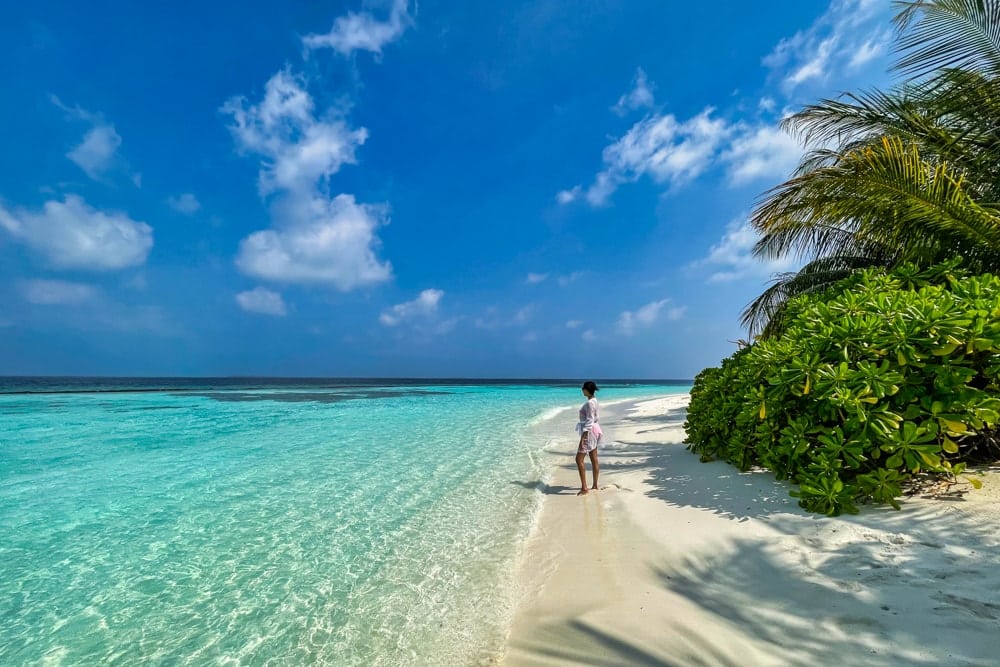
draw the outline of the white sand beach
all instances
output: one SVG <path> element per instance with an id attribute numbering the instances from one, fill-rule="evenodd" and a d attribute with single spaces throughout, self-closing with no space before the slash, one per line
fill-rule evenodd
<path id="1" fill-rule="evenodd" d="M 906 498 L 901 511 L 865 506 L 859 515 L 829 518 L 804 512 L 787 493 L 792 486 L 766 472 L 742 473 L 721 461 L 705 464 L 683 447 L 686 395 L 604 408 L 602 423 L 610 444 L 601 451 L 601 491 L 579 498 L 571 429 L 555 472 L 521 566 L 522 597 L 513 622 L 505 659 L 508 666 L 577 665 L 871 665 L 1000 665 L 1000 471 L 983 473 L 984 488 L 954 500 Z"/>

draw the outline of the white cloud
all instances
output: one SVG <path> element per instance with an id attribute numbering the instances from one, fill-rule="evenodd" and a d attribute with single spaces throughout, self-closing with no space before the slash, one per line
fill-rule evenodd
<path id="1" fill-rule="evenodd" d="M 598 337 L 593 329 L 588 329 L 581 334 L 581 339 L 587 342 L 593 342 L 599 339 Z"/>
<path id="2" fill-rule="evenodd" d="M 285 316 L 288 311 L 280 293 L 262 287 L 258 287 L 252 290 L 241 292 L 236 295 L 235 300 L 243 310 L 255 313 L 276 316 Z"/>
<path id="3" fill-rule="evenodd" d="M 384 326 L 395 326 L 406 320 L 420 317 L 425 319 L 437 313 L 439 302 L 445 293 L 439 289 L 427 289 L 422 291 L 418 297 L 411 301 L 395 305 L 381 314 L 379 320 Z"/>
<path id="4" fill-rule="evenodd" d="M 64 112 L 69 119 L 88 122 L 91 126 L 80 143 L 65 156 L 84 171 L 91 179 L 100 181 L 106 173 L 116 167 L 128 167 L 118 153 L 122 140 L 112 124 L 108 123 L 101 114 L 90 112 L 78 106 L 70 107 L 65 104 L 55 95 L 49 95 L 50 101 Z M 137 187 L 141 186 L 141 173 L 130 176 Z"/>
<path id="5" fill-rule="evenodd" d="M 742 185 L 759 179 L 786 178 L 798 164 L 803 153 L 797 142 L 773 125 L 713 117 L 714 109 L 708 106 L 699 114 L 684 121 L 671 114 L 652 113 L 633 125 L 628 132 L 605 147 L 602 154 L 603 166 L 589 185 L 578 185 L 555 193 L 556 201 L 564 206 L 583 199 L 593 207 L 605 206 L 619 187 L 647 176 L 669 190 L 676 190 L 715 167 L 725 167 L 730 185 Z M 885 54 L 893 36 L 886 28 L 892 7 L 884 0 L 832 0 L 825 12 L 810 27 L 780 41 L 762 61 L 781 86 L 774 86 L 756 102 L 759 113 L 770 116 L 783 106 L 782 114 L 787 116 L 799 101 L 790 95 L 807 84 L 824 84 L 827 88 L 806 91 L 829 93 L 831 83 L 852 87 L 862 66 L 874 71 L 872 64 Z M 621 112 L 633 107 L 653 105 L 652 88 L 641 69 L 637 71 L 634 89 L 622 97 L 612 109 Z M 780 106 L 774 95 L 784 90 L 786 102 Z M 733 111 L 745 108 L 741 103 Z"/>
<path id="6" fill-rule="evenodd" d="M 887 45 L 891 42 L 891 34 L 888 31 L 877 34 L 856 49 L 848 63 L 848 68 L 853 70 L 859 68 L 885 53 Z"/>
<path id="7" fill-rule="evenodd" d="M 729 180 L 733 185 L 740 185 L 762 178 L 786 179 L 799 163 L 803 154 L 803 149 L 794 138 L 776 126 L 760 126 L 753 128 L 742 128 L 719 158 L 727 164 Z"/>
<path id="8" fill-rule="evenodd" d="M 336 19 L 330 31 L 325 34 L 309 34 L 303 38 L 303 43 L 307 50 L 323 48 L 331 48 L 344 55 L 348 55 L 357 50 L 367 51 L 381 55 L 382 48 L 387 44 L 398 39 L 412 22 L 412 18 L 408 14 L 408 0 L 394 0 L 387 21 L 380 21 L 368 12 L 355 13 L 351 12 Z"/>
<path id="9" fill-rule="evenodd" d="M 785 84 L 791 88 L 811 79 L 822 79 L 826 77 L 829 61 L 838 41 L 836 37 L 831 37 L 819 42 L 811 56 L 807 61 L 800 63 L 798 67 L 786 77 Z"/>
<path id="10" fill-rule="evenodd" d="M 178 196 L 172 196 L 168 198 L 168 204 L 175 210 L 186 215 L 191 215 L 200 210 L 201 205 L 197 198 L 192 193 L 184 193 Z"/>
<path id="11" fill-rule="evenodd" d="M 675 307 L 664 310 L 671 301 L 668 299 L 651 302 L 634 311 L 625 311 L 621 313 L 617 322 L 617 330 L 624 335 L 631 335 L 639 328 L 645 328 L 649 327 L 659 320 L 662 313 L 667 320 L 676 320 L 681 318 L 686 311 L 686 307 Z"/>
<path id="12" fill-rule="evenodd" d="M 629 111 L 647 107 L 652 107 L 655 103 L 653 92 L 654 86 L 648 83 L 646 72 L 638 67 L 633 82 L 633 87 L 629 92 L 621 96 L 618 101 L 612 108 L 615 113 L 621 116 L 625 116 Z"/>
<path id="13" fill-rule="evenodd" d="M 557 279 L 558 284 L 563 287 L 565 287 L 575 282 L 584 276 L 585 272 L 581 271 L 577 271 L 566 275 L 559 276 Z"/>
<path id="14" fill-rule="evenodd" d="M 480 329 L 492 330 L 509 327 L 524 326 L 531 320 L 536 309 L 532 304 L 519 309 L 512 313 L 506 313 L 502 314 L 496 306 L 489 306 L 485 311 L 483 315 L 476 317 L 473 321 L 474 326 Z"/>
<path id="15" fill-rule="evenodd" d="M 655 182 L 679 185 L 687 182 L 701 174 L 711 163 L 717 149 L 731 131 L 725 121 L 710 117 L 714 109 L 706 108 L 703 112 L 683 122 L 678 121 L 673 115 L 652 115 L 638 122 L 622 137 L 603 150 L 604 170 L 598 173 L 592 185 L 582 194 L 592 206 L 604 205 L 619 185 L 637 180 L 644 175 L 650 176 Z M 575 189 L 559 193 L 556 198 L 562 203 L 573 201 L 582 192 Z"/>
<path id="16" fill-rule="evenodd" d="M 121 284 L 128 289 L 136 291 L 145 291 L 148 287 L 148 280 L 144 273 L 140 272 L 123 280 Z"/>
<path id="17" fill-rule="evenodd" d="M 502 325 L 502 321 L 498 315 L 498 309 L 494 306 L 489 306 L 486 310 L 484 315 L 476 318 L 474 321 L 474 326 L 481 329 L 494 329 Z"/>
<path id="18" fill-rule="evenodd" d="M 568 204 L 578 199 L 582 195 L 583 191 L 582 186 L 578 185 L 570 189 L 558 192 L 556 196 L 557 202 L 561 204 Z"/>
<path id="19" fill-rule="evenodd" d="M 543 282 L 548 278 L 549 274 L 530 273 L 527 275 L 526 282 L 529 284 L 537 284 Z"/>
<path id="20" fill-rule="evenodd" d="M 605 169 L 596 176 L 592 185 L 585 192 L 580 186 L 559 193 L 556 200 L 565 204 L 582 197 L 594 206 L 604 205 L 619 185 L 649 175 L 655 182 L 676 186 L 683 185 L 716 165 L 725 165 L 730 185 L 741 185 L 760 179 L 783 179 L 788 177 L 803 156 L 803 149 L 795 139 L 774 125 L 729 124 L 723 120 L 711 118 L 711 108 L 681 124 L 672 116 L 651 116 L 635 124 L 626 135 L 604 150 Z"/>
<path id="21" fill-rule="evenodd" d="M 132 220 L 126 213 L 97 211 L 78 196 L 68 194 L 63 201 L 47 201 L 41 211 L 35 212 L 22 209 L 10 210 L 0 204 L 0 228 L 4 229 L 14 238 L 43 256 L 51 266 L 61 269 L 112 270 L 143 264 L 153 245 L 152 228 L 145 223 Z"/>
<path id="22" fill-rule="evenodd" d="M 92 285 L 56 280 L 29 280 L 21 283 L 21 294 L 30 303 L 42 305 L 79 305 L 92 300 L 96 297 L 97 291 Z"/>
<path id="23" fill-rule="evenodd" d="M 826 81 L 832 77 L 857 68 L 884 53 L 892 35 L 884 28 L 891 10 L 889 3 L 878 0 L 833 0 L 826 11 L 808 28 L 780 41 L 770 54 L 763 59 L 763 64 L 781 79 L 781 84 L 786 93 L 790 93 L 800 86 L 810 81 Z"/>
<path id="24" fill-rule="evenodd" d="M 706 257 L 694 263 L 694 267 L 707 266 L 716 269 L 709 277 L 709 282 L 724 282 L 747 278 L 755 278 L 768 277 L 778 272 L 793 270 L 798 265 L 793 256 L 771 261 L 762 261 L 752 255 L 752 250 L 759 237 L 748 221 L 739 218 L 729 224 L 723 237 L 717 244 L 713 245 Z"/>
<path id="25" fill-rule="evenodd" d="M 539 337 L 537 333 L 538 332 L 530 331 L 524 334 L 521 338 L 522 341 L 528 343 L 537 342 Z"/>
<path id="26" fill-rule="evenodd" d="M 580 320 L 568 320 L 565 325 L 567 328 L 574 329 L 579 327 L 584 323 Z"/>
<path id="27" fill-rule="evenodd" d="M 114 164 L 117 151 L 123 140 L 111 124 L 99 124 L 88 131 L 80 144 L 65 156 L 76 164 L 92 179 L 99 180 Z"/>
<path id="28" fill-rule="evenodd" d="M 604 156 L 605 162 L 612 166 L 611 173 L 631 179 L 647 173 L 658 182 L 682 182 L 697 176 L 707 165 L 715 149 L 728 133 L 725 121 L 711 118 L 712 108 L 707 108 L 699 115 L 679 124 L 672 115 L 652 117 L 635 125 L 622 139 L 605 149 Z"/>
<path id="29" fill-rule="evenodd" d="M 367 129 L 352 130 L 341 119 L 318 120 L 314 114 L 314 101 L 304 86 L 304 82 L 287 70 L 281 70 L 266 83 L 264 99 L 258 105 L 248 105 L 246 99 L 241 97 L 232 98 L 223 105 L 222 112 L 232 115 L 234 123 L 230 128 L 240 150 L 260 154 L 265 158 L 259 177 L 259 186 L 262 194 L 269 194 L 279 190 L 298 192 L 313 190 L 319 181 L 327 179 L 338 171 L 342 165 L 356 163 L 355 150 L 367 140 Z"/>
<path id="30" fill-rule="evenodd" d="M 358 204 L 352 195 L 342 194 L 330 199 L 319 195 L 308 198 L 288 198 L 275 204 L 273 209 L 279 228 L 254 232 L 240 242 L 236 265 L 246 274 L 277 282 L 314 284 L 327 283 L 342 291 L 349 291 L 357 287 L 386 281 L 391 277 L 391 265 L 378 259 L 375 252 L 378 241 L 374 231 L 386 221 L 386 206 Z"/>
<path id="31" fill-rule="evenodd" d="M 301 80 L 287 71 L 280 71 L 267 82 L 264 101 L 249 106 L 244 98 L 230 99 L 222 109 L 233 116 L 232 132 L 240 149 L 261 154 L 265 158 L 259 177 L 261 194 L 277 193 L 271 208 L 274 229 L 255 232 L 241 241 L 236 264 L 245 274 L 280 282 L 327 283 L 343 291 L 388 280 L 392 276 L 391 265 L 378 259 L 375 251 L 381 243 L 375 231 L 388 220 L 388 208 L 383 205 L 358 204 L 352 194 L 342 194 L 332 197 L 328 193 L 328 180 L 344 163 L 355 163 L 354 150 L 368 138 L 366 129 L 352 130 L 340 119 L 317 119 L 314 113 L 314 103 Z"/>
<path id="32" fill-rule="evenodd" d="M 452 331 L 460 321 L 464 320 L 464 316 L 460 316 L 436 322 L 429 326 L 420 327 L 420 330 L 424 333 L 435 335 L 443 335 Z"/>

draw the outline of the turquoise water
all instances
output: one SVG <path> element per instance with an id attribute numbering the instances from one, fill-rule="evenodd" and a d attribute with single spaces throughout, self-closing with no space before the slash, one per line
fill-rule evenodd
<path id="1" fill-rule="evenodd" d="M 579 391 L 575 386 L 429 385 L 320 387 L 290 383 L 286 386 L 230 386 L 115 393 L 0 394 L 0 661 L 5 665 L 202 665 L 461 665 L 489 661 L 500 653 L 513 605 L 511 585 L 520 550 L 541 498 L 533 484 L 547 475 L 540 453 L 549 443 L 537 426 L 547 417 L 566 421 L 567 441 L 572 440 Z M 602 390 L 604 401 L 664 394 L 688 388 L 646 385 Z"/>

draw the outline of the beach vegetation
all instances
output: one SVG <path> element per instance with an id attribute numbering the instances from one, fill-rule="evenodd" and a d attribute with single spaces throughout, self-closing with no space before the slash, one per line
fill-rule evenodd
<path id="1" fill-rule="evenodd" d="M 797 295 L 786 302 L 781 331 L 735 352 L 718 367 L 703 370 L 694 381 L 686 425 L 689 448 L 706 460 L 722 459 L 745 471 L 760 465 L 799 485 L 793 493 L 805 509 L 831 515 L 857 511 L 859 504 L 877 502 L 899 507 L 897 499 L 913 476 L 932 473 L 977 485 L 979 480 L 964 474 L 967 463 L 1000 458 L 997 436 L 1000 419 L 1000 276 L 969 271 L 956 259 L 926 267 L 911 263 L 890 270 L 865 268 L 821 290 Z"/>
<path id="2" fill-rule="evenodd" d="M 801 141 L 807 150 L 792 178 L 764 194 L 750 220 L 761 236 L 753 252 L 763 260 L 796 256 L 804 265 L 797 271 L 780 274 L 743 312 L 743 321 L 753 335 L 776 336 L 784 327 L 786 303 L 795 295 L 821 292 L 848 276 L 870 267 L 890 269 L 907 264 L 925 268 L 960 255 L 968 271 L 1000 273 L 1000 95 L 1000 4 L 978 0 L 915 0 L 896 3 L 897 52 L 896 70 L 909 78 L 890 90 L 858 93 L 810 105 L 783 121 L 783 128 Z"/>

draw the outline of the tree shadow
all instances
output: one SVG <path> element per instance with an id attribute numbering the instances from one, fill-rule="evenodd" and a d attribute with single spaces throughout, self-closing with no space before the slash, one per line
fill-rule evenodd
<path id="1" fill-rule="evenodd" d="M 1000 541 L 991 528 L 970 514 L 952 512 L 926 504 L 897 511 L 872 508 L 860 516 L 826 519 L 813 531 L 796 516 L 773 517 L 767 524 L 780 533 L 774 540 L 738 540 L 726 551 L 653 568 L 661 585 L 749 637 L 780 648 L 782 659 L 791 665 L 855 665 L 863 667 L 994 664 L 1000 645 L 1000 607 L 987 583 L 996 566 L 974 555 L 995 553 Z M 787 549 L 793 545 L 800 562 L 789 559 Z M 845 536 L 839 543 L 834 535 L 839 531 Z M 688 627 L 685 632 L 699 632 L 698 627 Z"/>
<path id="2" fill-rule="evenodd" d="M 767 471 L 742 472 L 725 462 L 717 461 L 703 463 L 698 456 L 688 451 L 683 444 L 636 443 L 622 442 L 623 447 L 615 452 L 612 465 L 618 469 L 642 469 L 647 475 L 645 482 L 650 488 L 646 495 L 676 505 L 700 508 L 718 515 L 744 521 L 750 518 L 766 518 L 778 512 L 789 512 L 815 518 L 801 510 L 789 492 L 793 487 L 790 483 L 777 480 L 773 474 Z"/>
<path id="3" fill-rule="evenodd" d="M 682 444 L 620 442 L 600 454 L 607 471 L 635 469 L 646 474 L 647 495 L 670 505 L 695 508 L 734 522 L 761 521 L 762 531 L 728 532 L 716 543 L 667 562 L 658 548 L 639 560 L 652 574 L 652 581 L 677 601 L 662 629 L 663 642 L 645 646 L 634 631 L 641 619 L 622 618 L 614 627 L 600 626 L 579 617 L 541 625 L 529 643 L 511 644 L 513 664 L 647 665 L 655 667 L 681 665 L 852 665 L 860 667 L 922 667 L 941 664 L 983 667 L 995 664 L 1000 648 L 1000 602 L 995 560 L 1000 544 L 996 523 L 964 508 L 965 503 L 904 502 L 901 512 L 879 506 L 863 507 L 861 515 L 831 518 L 805 512 L 788 493 L 794 486 L 765 471 L 743 472 L 721 461 L 703 463 Z M 665 415 L 619 418 L 616 423 L 678 426 L 687 410 L 678 407 Z"/>
<path id="4" fill-rule="evenodd" d="M 779 481 L 769 471 L 742 472 L 727 463 L 719 461 L 704 463 L 682 443 L 675 444 L 616 441 L 608 451 L 602 451 L 602 465 L 607 457 L 609 470 L 639 469 L 646 473 L 645 482 L 651 487 L 647 495 L 676 505 L 700 508 L 721 516 L 743 521 L 752 518 L 763 518 L 778 512 L 792 512 L 806 516 L 788 492 L 793 488 L 788 482 Z M 631 426 L 642 424 L 659 425 L 660 429 L 675 428 L 683 425 L 687 416 L 687 405 L 681 405 L 654 415 L 637 416 L 617 415 L 616 424 Z"/>
<path id="5" fill-rule="evenodd" d="M 758 519 L 776 532 L 774 539 L 736 540 L 724 553 L 653 567 L 660 584 L 750 637 L 780 648 L 789 665 L 844 664 L 867 666 L 954 664 L 984 666 L 993 663 L 1000 646 L 1000 601 L 987 582 L 995 581 L 995 564 L 984 556 L 1000 549 L 995 523 L 963 509 L 963 503 L 904 503 L 901 512 L 885 506 L 863 506 L 861 514 L 833 519 L 803 511 L 788 493 L 794 486 L 763 470 L 743 472 L 722 461 L 704 463 L 683 444 L 625 443 L 619 454 L 625 461 L 631 455 L 635 462 L 625 465 L 646 471 L 647 495 L 673 505 L 697 508 L 737 522 Z M 687 635 L 703 633 L 698 627 L 688 627 Z M 712 636 L 701 636 L 697 644 L 711 643 Z M 678 420 L 678 411 L 673 411 L 666 419 Z M 786 555 L 790 547 L 797 561 Z M 709 664 L 729 664 L 713 659 Z"/>
<path id="6" fill-rule="evenodd" d="M 667 409 L 661 413 L 650 415 L 638 415 L 630 416 L 626 415 L 616 416 L 615 423 L 644 424 L 649 423 L 659 425 L 682 425 L 686 419 L 687 410 L 687 406 L 680 406 Z"/>
<path id="7" fill-rule="evenodd" d="M 861 515 L 831 518 L 803 512 L 787 494 L 788 484 L 776 481 L 770 473 L 741 473 L 723 463 L 702 463 L 680 445 L 656 445 L 668 452 L 632 465 L 653 470 L 650 496 L 668 503 L 698 508 L 718 517 L 741 522 L 756 519 L 766 526 L 762 532 L 738 533 L 678 560 L 662 561 L 658 549 L 640 560 L 652 572 L 652 581 L 677 599 L 676 610 L 662 626 L 662 644 L 644 646 L 633 629 L 644 621 L 624 617 L 612 627 L 589 623 L 586 618 L 567 619 L 539 627 L 528 643 L 513 644 L 514 664 L 646 665 L 650 666 L 707 665 L 726 667 L 759 664 L 800 666 L 849 665 L 860 667 L 925 667 L 941 664 L 983 667 L 994 664 L 1000 645 L 1000 600 L 995 593 L 997 578 L 994 555 L 1000 548 L 1000 537 L 993 523 L 963 508 L 963 503 L 904 502 L 902 511 L 873 506 L 863 508 Z M 626 458 L 641 445 L 635 444 L 616 455 Z"/>
<path id="8" fill-rule="evenodd" d="M 737 664 L 728 661 L 710 642 L 697 647 L 691 646 L 674 657 L 640 645 L 627 637 L 619 636 L 584 620 L 574 619 L 562 624 L 550 624 L 539 628 L 534 641 L 513 643 L 510 647 L 507 661 L 516 665 L 549 665 L 558 664 L 603 667 L 689 667 L 728 666 Z M 628 620 L 623 618 L 623 625 L 628 625 Z"/>

